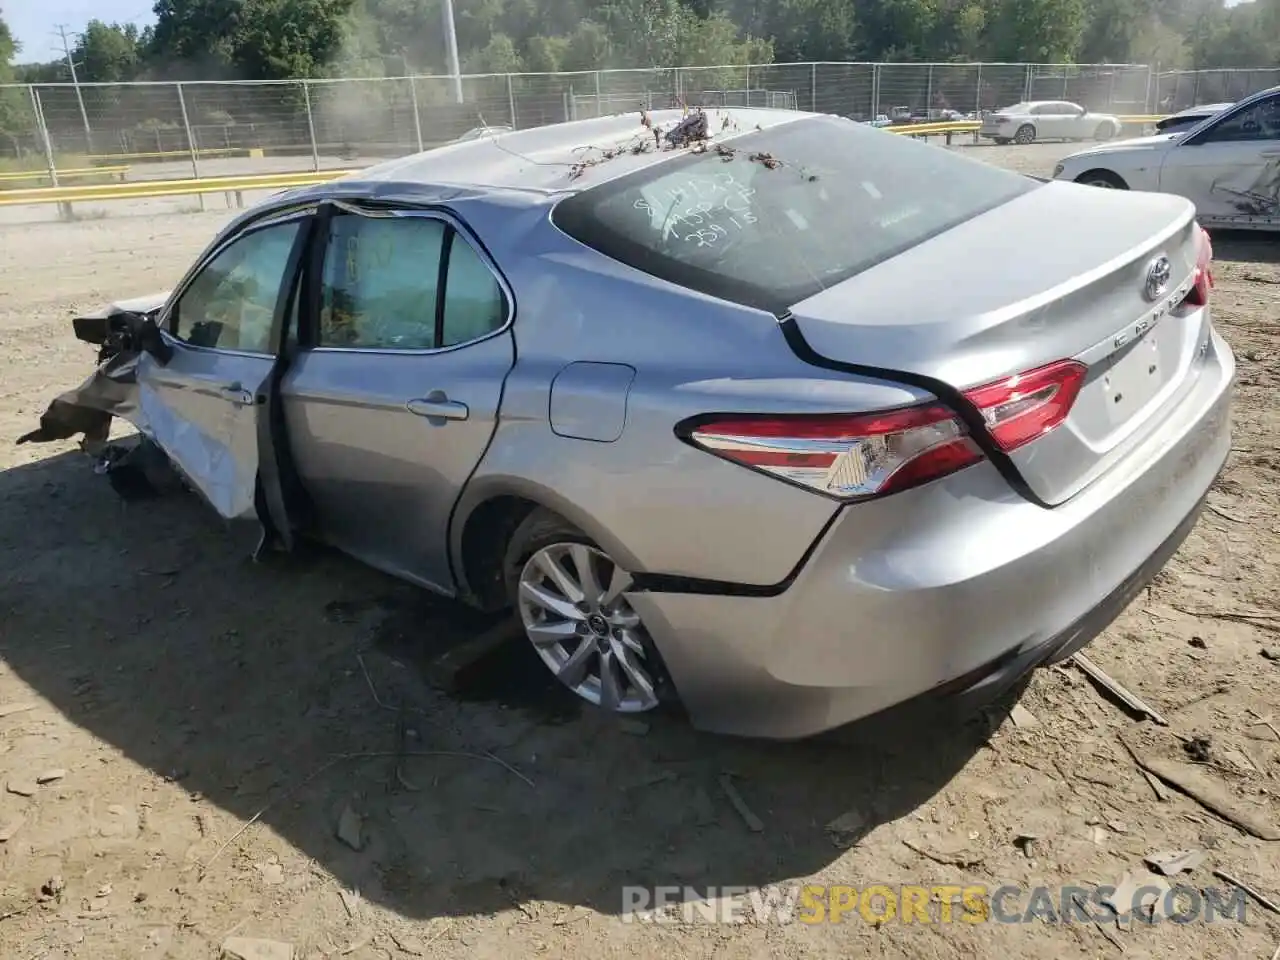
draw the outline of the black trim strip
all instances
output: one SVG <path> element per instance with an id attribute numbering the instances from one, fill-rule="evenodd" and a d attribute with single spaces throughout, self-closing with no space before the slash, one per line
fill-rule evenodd
<path id="1" fill-rule="evenodd" d="M 295 548 L 295 534 L 306 521 L 302 515 L 307 501 L 293 460 L 281 403 L 280 387 L 295 355 L 288 341 L 288 333 L 294 305 L 300 296 L 301 278 L 306 275 L 304 266 L 320 227 L 315 216 L 307 216 L 302 224 L 288 259 L 277 300 L 269 340 L 269 349 L 274 358 L 271 369 L 255 398 L 258 409 L 255 423 L 258 455 L 258 479 L 261 485 L 261 498 L 255 498 L 263 531 L 258 553 L 276 541 L 288 552 Z"/>
<path id="2" fill-rule="evenodd" d="M 314 217 L 316 227 L 308 253 L 301 284 L 299 314 L 298 348 L 309 349 L 319 344 L 319 318 L 323 300 L 323 283 L 324 269 L 331 237 L 330 229 L 335 209 L 334 204 L 324 203 L 319 206 Z"/>
<path id="3" fill-rule="evenodd" d="M 442 241 L 436 284 L 436 298 L 434 314 L 434 331 L 433 347 L 439 350 L 444 344 L 445 307 L 449 267 L 453 246 L 457 232 L 453 225 L 447 221 L 442 221 L 446 231 Z"/>
<path id="4" fill-rule="evenodd" d="M 780 595 L 788 589 L 797 578 L 818 548 L 824 541 L 836 521 L 845 512 L 842 508 L 834 511 L 794 567 L 784 579 L 774 584 L 758 585 L 658 573 L 641 573 L 633 575 L 631 588 L 626 592 L 652 592 L 770 598 Z"/>

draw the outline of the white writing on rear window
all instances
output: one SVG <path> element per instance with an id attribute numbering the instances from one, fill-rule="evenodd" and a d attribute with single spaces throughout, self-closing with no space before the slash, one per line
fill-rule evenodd
<path id="1" fill-rule="evenodd" d="M 709 247 L 757 222 L 758 218 L 751 205 L 755 190 L 739 182 L 731 172 L 726 171 L 708 176 L 687 177 L 673 182 L 660 180 L 634 201 L 634 208 L 648 213 L 654 227 L 662 231 L 664 241 L 671 238 L 689 243 L 701 248 Z"/>

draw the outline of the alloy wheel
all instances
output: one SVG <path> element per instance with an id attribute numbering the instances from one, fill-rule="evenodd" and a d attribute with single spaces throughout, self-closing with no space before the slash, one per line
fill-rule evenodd
<path id="1" fill-rule="evenodd" d="M 543 547 L 530 556 L 521 571 L 518 586 L 518 608 L 525 631 L 539 656 L 563 684 L 585 700 L 612 712 L 635 713 L 652 709 L 660 703 L 641 619 L 622 596 L 632 578 L 599 549 L 582 543 L 564 542 Z"/>

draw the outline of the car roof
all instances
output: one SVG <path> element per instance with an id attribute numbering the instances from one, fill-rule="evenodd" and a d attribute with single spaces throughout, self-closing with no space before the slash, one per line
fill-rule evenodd
<path id="1" fill-rule="evenodd" d="M 1171 116 L 1176 116 L 1193 115 L 1201 113 L 1217 113 L 1235 104 L 1233 102 L 1218 103 L 1192 106 L 1181 111 Z"/>
<path id="2" fill-rule="evenodd" d="M 692 113 L 677 109 L 630 113 L 519 130 L 492 137 L 454 143 L 376 165 L 308 191 L 313 196 L 344 193 L 356 183 L 464 187 L 499 191 L 576 192 L 598 183 L 659 163 L 680 153 L 665 143 L 664 136 Z M 705 110 L 709 138 L 715 142 L 818 115 L 788 110 L 745 108 L 709 108 Z"/>

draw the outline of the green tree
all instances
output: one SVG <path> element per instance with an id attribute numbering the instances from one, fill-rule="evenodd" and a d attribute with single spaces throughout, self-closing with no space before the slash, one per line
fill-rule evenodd
<path id="1" fill-rule="evenodd" d="M 565 37 L 552 37 L 536 35 L 529 38 L 526 44 L 525 64 L 528 71 L 552 73 L 562 71 L 569 45 L 569 40 Z"/>
<path id="2" fill-rule="evenodd" d="M 108 24 L 96 19 L 89 22 L 72 52 L 72 57 L 80 67 L 80 80 L 112 83 L 133 80 L 138 74 L 142 61 L 142 41 L 137 27 L 133 25 Z"/>
<path id="3" fill-rule="evenodd" d="M 562 70 L 587 70 L 610 66 L 614 55 L 613 48 L 608 31 L 603 25 L 591 20 L 580 20 L 568 37 L 562 60 Z"/>
<path id="4" fill-rule="evenodd" d="M 151 56 L 166 67 L 188 75 L 210 74 L 253 79 L 284 79 L 322 75 L 326 66 L 340 57 L 347 36 L 346 17 L 352 11 L 353 0 L 156 0 L 154 9 L 157 19 L 151 45 Z"/>
<path id="5" fill-rule="evenodd" d="M 30 147 L 35 127 L 34 117 L 26 91 L 22 88 L 0 87 L 0 154 L 15 154 L 21 156 L 25 144 Z M 15 67 L 14 61 L 20 49 L 0 11 L 0 84 L 24 82 L 20 69 Z"/>
<path id="6" fill-rule="evenodd" d="M 522 72 L 524 64 L 512 39 L 504 34 L 498 33 L 492 36 L 486 45 L 468 56 L 464 62 L 464 71 L 471 73 L 507 73 Z"/>
<path id="7" fill-rule="evenodd" d="M 1086 14 L 1083 0 L 998 0 L 989 35 L 991 55 L 998 60 L 1049 63 L 1075 62 L 1082 41 Z"/>
<path id="8" fill-rule="evenodd" d="M 265 79 L 284 79 L 321 76 L 325 66 L 340 54 L 344 38 L 344 19 L 352 5 L 352 0 L 245 0 L 240 5 L 235 29 L 232 35 L 231 61 L 239 75 Z"/>

